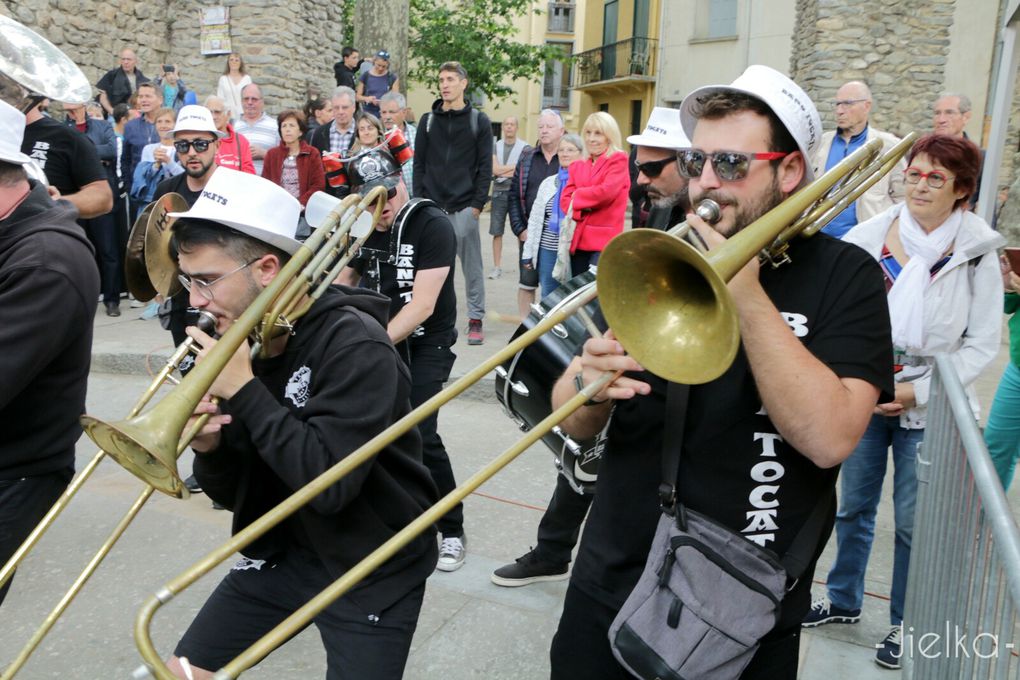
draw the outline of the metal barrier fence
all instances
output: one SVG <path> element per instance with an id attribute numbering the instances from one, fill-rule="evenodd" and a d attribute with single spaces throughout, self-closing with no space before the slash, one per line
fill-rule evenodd
<path id="1" fill-rule="evenodd" d="M 963 388 L 949 358 L 940 355 L 936 361 L 924 441 L 919 448 L 917 463 L 918 491 L 903 629 L 903 676 L 906 680 L 1020 678 L 1020 638 L 1017 627 L 1017 606 L 1020 602 L 1020 535 Z"/>

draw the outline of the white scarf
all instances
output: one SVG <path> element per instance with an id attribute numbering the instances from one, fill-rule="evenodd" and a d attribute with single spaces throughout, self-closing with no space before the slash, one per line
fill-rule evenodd
<path id="1" fill-rule="evenodd" d="M 956 210 L 938 227 L 930 233 L 926 233 L 911 216 L 906 204 L 902 204 L 899 213 L 899 237 L 909 261 L 902 269 L 888 295 L 888 300 L 892 330 L 893 345 L 910 353 L 918 352 L 923 349 L 925 336 L 923 315 L 924 307 L 924 294 L 931 281 L 931 269 L 955 241 L 962 222 L 962 210 Z"/>

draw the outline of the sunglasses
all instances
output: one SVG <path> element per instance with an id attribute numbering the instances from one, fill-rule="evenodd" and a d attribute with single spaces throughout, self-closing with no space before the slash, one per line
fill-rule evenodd
<path id="1" fill-rule="evenodd" d="M 905 171 L 904 180 L 910 184 L 917 184 L 923 179 L 925 179 L 927 186 L 932 189 L 938 189 L 943 187 L 947 181 L 954 179 L 954 176 L 948 176 L 939 171 L 932 171 L 928 173 L 924 173 L 914 167 L 910 167 Z"/>
<path id="2" fill-rule="evenodd" d="M 790 152 L 768 152 L 754 153 L 730 151 L 716 151 L 709 154 L 699 149 L 691 149 L 680 150 L 677 157 L 679 170 L 682 175 L 689 179 L 700 178 L 704 169 L 706 159 L 710 160 L 713 170 L 720 180 L 727 181 L 736 181 L 744 179 L 750 170 L 750 164 L 752 160 L 777 160 L 788 156 Z"/>
<path id="3" fill-rule="evenodd" d="M 208 139 L 193 139 L 191 140 L 178 140 L 173 143 L 174 147 L 179 154 L 187 154 L 189 147 L 193 147 L 197 153 L 202 153 L 208 150 L 213 141 Z"/>
<path id="4" fill-rule="evenodd" d="M 643 174 L 650 179 L 654 179 L 658 177 L 667 165 L 677 160 L 676 158 L 667 158 L 655 161 L 647 161 L 640 164 L 635 158 L 634 165 L 638 172 Z"/>

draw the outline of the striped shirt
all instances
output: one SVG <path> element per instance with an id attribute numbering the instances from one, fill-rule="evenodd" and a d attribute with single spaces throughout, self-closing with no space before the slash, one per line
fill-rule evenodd
<path id="1" fill-rule="evenodd" d="M 251 145 L 256 145 L 267 151 L 278 145 L 280 141 L 276 119 L 264 113 L 261 118 L 252 123 L 243 117 L 239 118 L 234 124 L 234 128 L 237 133 L 244 135 Z M 260 159 L 253 160 L 256 173 L 261 176 L 264 162 Z"/>

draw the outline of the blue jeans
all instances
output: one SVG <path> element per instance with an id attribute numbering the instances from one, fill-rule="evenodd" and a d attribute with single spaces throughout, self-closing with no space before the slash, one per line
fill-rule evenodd
<path id="1" fill-rule="evenodd" d="M 853 610 L 862 608 L 865 572 L 874 536 L 875 520 L 888 460 L 888 449 L 892 445 L 894 470 L 895 545 L 890 610 L 890 625 L 897 625 L 902 622 L 917 491 L 916 466 L 916 450 L 924 435 L 924 430 L 911 430 L 900 427 L 898 417 L 873 415 L 866 431 L 853 453 L 842 465 L 840 502 L 836 518 L 837 556 L 827 578 L 828 594 L 833 606 Z"/>
<path id="2" fill-rule="evenodd" d="M 544 299 L 546 297 L 557 288 L 561 285 L 553 276 L 553 272 L 557 258 L 557 251 L 543 248 L 538 248 L 537 265 L 541 294 L 540 298 Z"/>
<path id="3" fill-rule="evenodd" d="M 1009 488 L 1020 452 L 1020 369 L 1011 361 L 1007 366 L 996 391 L 984 433 L 985 439 L 991 459 L 1005 490 Z"/>

